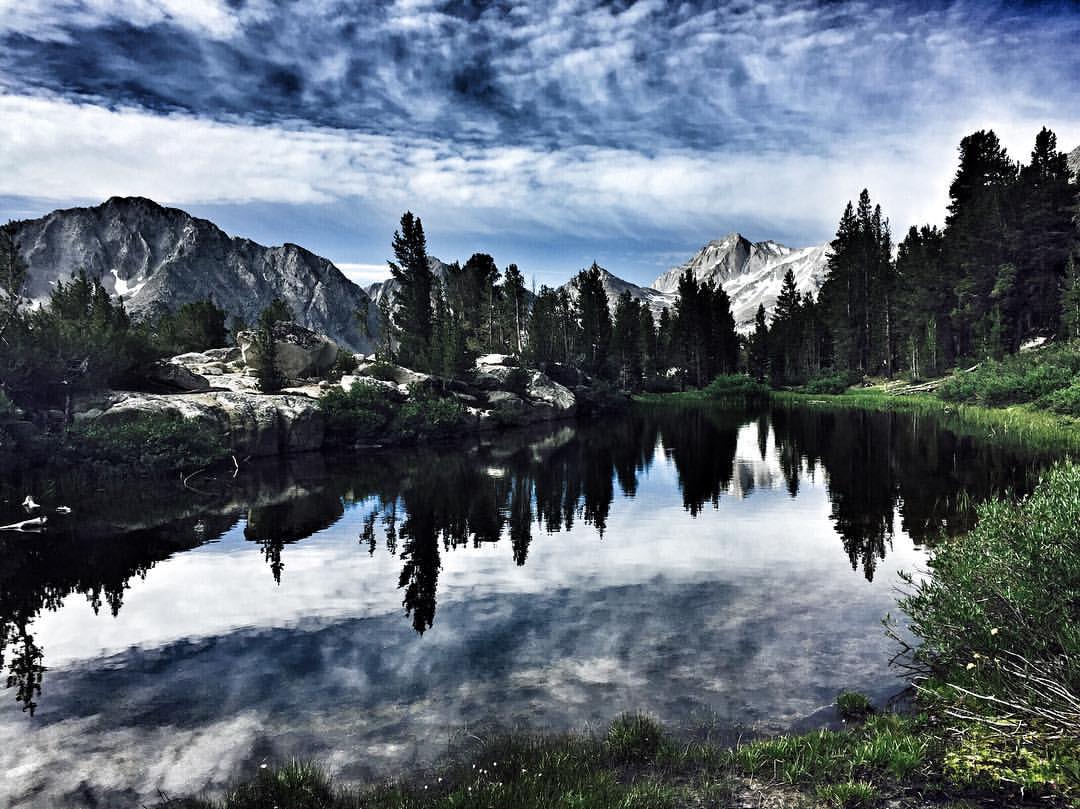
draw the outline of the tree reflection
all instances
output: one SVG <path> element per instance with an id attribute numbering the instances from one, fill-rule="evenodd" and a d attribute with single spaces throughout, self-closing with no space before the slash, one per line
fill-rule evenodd
<path id="1" fill-rule="evenodd" d="M 615 497 L 636 497 L 651 466 L 659 459 L 673 468 L 684 509 L 694 518 L 724 498 L 754 496 L 755 486 L 783 486 L 792 498 L 819 477 L 825 480 L 839 551 L 870 581 L 892 547 L 896 524 L 919 543 L 969 528 L 975 503 L 1004 490 L 1025 493 L 1047 459 L 976 442 L 927 417 L 892 413 L 778 408 L 766 413 L 735 413 L 710 407 L 641 408 L 600 423 L 490 436 L 465 445 L 398 450 L 357 458 L 318 459 L 247 467 L 236 481 L 225 481 L 210 499 L 177 490 L 175 484 L 146 484 L 135 502 L 100 494 L 92 483 L 84 499 L 63 495 L 83 518 L 35 536 L 33 543 L 0 532 L 0 665 L 24 710 L 34 713 L 44 684 L 45 652 L 34 639 L 33 624 L 43 611 L 57 610 L 71 593 L 82 593 L 95 609 L 119 613 L 130 584 L 168 556 L 217 538 L 242 518 L 244 539 L 257 544 L 275 582 L 282 583 L 287 547 L 335 524 L 349 508 L 362 508 L 359 542 L 369 555 L 383 547 L 401 563 L 398 583 L 405 613 L 419 634 L 434 626 L 444 555 L 456 549 L 507 541 L 515 565 L 526 565 L 536 534 L 562 532 L 584 523 L 606 538 Z M 19 481 L 6 491 L 8 502 L 30 485 Z"/>

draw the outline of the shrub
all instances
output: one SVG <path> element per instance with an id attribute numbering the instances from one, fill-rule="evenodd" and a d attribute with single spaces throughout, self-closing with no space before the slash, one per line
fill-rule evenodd
<path id="1" fill-rule="evenodd" d="M 531 378 L 531 374 L 523 368 L 517 367 L 513 367 L 509 372 L 503 386 L 507 390 L 521 396 L 526 394 Z"/>
<path id="2" fill-rule="evenodd" d="M 836 702 L 838 712 L 841 718 L 847 721 L 857 721 L 863 719 L 873 712 L 873 707 L 869 699 L 859 692 L 845 691 L 838 695 Z"/>
<path id="3" fill-rule="evenodd" d="M 352 444 L 386 434 L 388 426 L 393 417 L 394 404 L 387 392 L 374 384 L 357 381 L 347 390 L 337 387 L 326 393 L 320 400 L 320 407 L 323 412 L 328 443 L 334 442 Z"/>
<path id="4" fill-rule="evenodd" d="M 803 388 L 806 393 L 821 395 L 838 395 L 842 394 L 853 384 L 858 380 L 851 375 L 843 372 L 824 372 L 807 381 Z"/>
<path id="5" fill-rule="evenodd" d="M 355 372 L 358 366 L 358 362 L 355 355 L 349 351 L 345 350 L 339 350 L 332 366 L 327 372 L 325 376 L 326 380 L 337 382 L 341 380 L 343 376 L 351 374 Z"/>
<path id="6" fill-rule="evenodd" d="M 337 388 L 326 393 L 319 402 L 324 415 L 327 437 L 330 442 L 349 444 L 377 439 L 382 440 L 412 440 L 441 436 L 456 430 L 465 420 L 466 414 L 462 406 L 456 399 L 441 396 L 421 385 L 411 386 L 409 399 L 402 403 L 393 393 L 373 383 L 356 381 L 348 391 Z"/>
<path id="7" fill-rule="evenodd" d="M 463 407 L 455 398 L 439 396 L 420 384 L 410 386 L 410 399 L 398 408 L 392 426 L 395 434 L 401 438 L 412 439 L 442 436 L 455 431 L 465 420 L 466 415 Z"/>
<path id="8" fill-rule="evenodd" d="M 1039 404 L 1058 414 L 1080 417 L 1080 379 L 1072 383 L 1069 387 L 1058 390 L 1044 396 L 1039 400 Z"/>
<path id="9" fill-rule="evenodd" d="M 702 390 L 708 399 L 735 404 L 744 404 L 749 405 L 767 402 L 769 397 L 769 391 L 768 387 L 748 376 L 742 374 L 718 375 Z"/>
<path id="10" fill-rule="evenodd" d="M 1010 356 L 1000 361 L 987 360 L 971 371 L 958 371 L 944 381 L 937 391 L 938 397 L 948 401 L 979 404 L 994 407 L 1033 402 L 1067 414 L 1075 414 L 1075 396 L 1064 392 L 1073 387 L 1080 370 L 1080 348 L 1075 344 L 1063 344 Z"/>
<path id="11" fill-rule="evenodd" d="M 944 714 L 957 718 L 956 736 L 967 747 L 952 758 L 956 774 L 963 770 L 974 780 L 988 773 L 1013 772 L 1012 780 L 1035 788 L 1080 791 L 1080 754 L 1074 741 L 1080 722 L 1080 478 L 1080 465 L 1066 460 L 1046 473 L 1030 497 L 1016 504 L 1001 499 L 978 507 L 979 522 L 968 535 L 940 544 L 930 561 L 931 576 L 916 583 L 908 576 L 912 591 L 900 604 L 911 619 L 911 630 L 923 641 L 915 656 L 931 677 L 922 686 L 924 698 Z"/>
<path id="12" fill-rule="evenodd" d="M 392 364 L 381 361 L 378 361 L 365 367 L 357 373 L 361 376 L 365 376 L 376 380 L 393 382 L 396 381 L 397 376 L 395 368 Z"/>
<path id="13" fill-rule="evenodd" d="M 75 425 L 68 432 L 69 451 L 82 459 L 118 465 L 135 465 L 150 469 L 173 467 L 200 468 L 228 457 L 230 451 L 215 431 L 206 429 L 205 425 L 195 419 L 187 419 L 175 414 L 142 414 L 135 420 L 121 424 L 104 424 L 93 422 Z"/>

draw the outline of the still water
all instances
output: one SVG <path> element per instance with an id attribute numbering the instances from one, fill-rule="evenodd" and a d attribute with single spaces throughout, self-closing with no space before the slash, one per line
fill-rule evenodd
<path id="1" fill-rule="evenodd" d="M 0 635 L 8 683 L 0 709 L 0 806 L 140 806 L 158 795 L 212 789 L 265 763 L 300 755 L 321 761 L 342 781 L 364 780 L 432 761 L 465 729 L 520 726 L 582 729 L 601 726 L 623 710 L 646 710 L 675 726 L 781 730 L 807 720 L 849 687 L 883 700 L 901 687 L 880 619 L 894 609 L 899 570 L 919 570 L 929 542 L 970 525 L 972 504 L 1000 491 L 1025 492 L 1046 459 L 960 437 L 928 417 L 803 409 L 746 414 L 703 408 L 639 409 L 594 425 L 564 424 L 447 446 L 338 458 L 302 455 L 180 485 L 179 481 L 10 480 L 0 492 L 0 524 L 21 518 L 18 504 L 29 490 L 47 507 L 72 507 L 43 534 L 0 533 Z"/>

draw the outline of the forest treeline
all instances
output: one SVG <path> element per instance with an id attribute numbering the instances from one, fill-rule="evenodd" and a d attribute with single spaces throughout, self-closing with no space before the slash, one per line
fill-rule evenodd
<path id="1" fill-rule="evenodd" d="M 825 280 L 817 297 L 798 291 L 793 273 L 787 272 L 771 319 L 759 308 L 753 333 L 744 339 L 737 335 L 727 295 L 719 285 L 700 281 L 687 271 L 680 279 L 676 304 L 658 314 L 626 292 L 609 302 L 600 269 L 595 263 L 562 288 L 527 292 L 520 269 L 512 263 L 501 275 L 492 257 L 480 253 L 437 274 L 428 259 L 422 221 L 407 211 L 394 237 L 391 269 L 399 290 L 395 307 L 385 295 L 380 303 L 383 357 L 426 371 L 449 375 L 469 369 L 477 353 L 513 353 L 532 365 L 567 364 L 631 390 L 702 386 L 715 376 L 740 371 L 777 385 L 801 384 L 825 376 L 848 382 L 867 376 L 932 376 L 963 364 L 1015 353 L 1028 338 L 1054 336 L 1066 340 L 1080 337 L 1080 277 L 1075 256 L 1080 243 L 1078 186 L 1053 132 L 1044 128 L 1037 136 L 1027 165 L 1011 159 L 993 131 L 978 131 L 962 139 L 944 227 L 912 226 L 896 246 L 887 216 L 866 190 L 843 210 L 831 248 Z"/>
<path id="2" fill-rule="evenodd" d="M 1044 128 L 1037 136 L 1027 165 L 1011 159 L 993 131 L 978 131 L 962 139 L 944 227 L 913 225 L 895 247 L 887 216 L 866 190 L 843 210 L 828 261 L 826 277 L 817 297 L 797 291 L 794 275 L 787 273 L 771 318 L 759 307 L 752 334 L 738 336 L 728 297 L 721 285 L 683 273 L 674 306 L 655 311 L 626 291 L 612 302 L 605 293 L 604 272 L 596 263 L 577 274 L 568 286 L 530 290 L 515 263 L 500 271 L 491 255 L 477 252 L 463 264 L 442 265 L 429 259 L 422 220 L 406 211 L 393 238 L 392 284 L 378 296 L 378 358 L 445 377 L 470 373 L 479 354 L 510 353 L 531 367 L 569 366 L 622 389 L 660 391 L 703 386 L 719 375 L 743 373 L 778 387 L 811 383 L 838 388 L 867 376 L 933 377 L 953 368 L 1014 353 L 1032 337 L 1080 338 L 1080 201 L 1077 182 L 1052 132 Z M 56 286 L 48 304 L 33 310 L 19 305 L 26 276 L 9 228 L 0 228 L 0 392 L 29 410 L 63 406 L 73 393 L 128 382 L 150 361 L 171 354 L 220 346 L 244 326 L 208 301 L 187 304 L 148 322 L 134 323 L 97 280 L 82 274 Z M 274 319 L 292 316 L 269 311 L 255 329 L 265 338 Z"/>

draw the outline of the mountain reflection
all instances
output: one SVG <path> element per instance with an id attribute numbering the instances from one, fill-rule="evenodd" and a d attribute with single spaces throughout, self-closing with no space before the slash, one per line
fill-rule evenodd
<path id="1" fill-rule="evenodd" d="M 6 511 L 27 491 L 44 492 L 71 505 L 77 518 L 35 536 L 0 532 L 0 665 L 7 668 L 7 686 L 25 711 L 35 712 L 46 667 L 45 652 L 34 639 L 33 624 L 43 612 L 58 610 L 69 595 L 84 594 L 96 613 L 104 608 L 116 616 L 133 577 L 144 577 L 159 561 L 217 538 L 242 521 L 244 538 L 259 546 L 275 582 L 288 587 L 288 546 L 335 525 L 350 508 L 362 509 L 361 549 L 372 555 L 383 549 L 401 562 L 398 583 L 405 614 L 420 634 L 435 624 L 443 556 L 463 546 L 508 541 L 516 565 L 526 565 L 535 534 L 568 531 L 577 523 L 589 525 L 610 543 L 609 517 L 618 496 L 631 499 L 654 463 L 671 467 L 685 512 L 700 518 L 725 497 L 749 497 L 759 488 L 777 489 L 797 498 L 806 484 L 826 484 L 838 545 L 855 571 L 870 579 L 890 548 L 898 526 L 919 544 L 970 527 L 973 504 L 999 491 L 1027 492 L 1038 469 L 1049 460 L 961 437 L 926 415 L 779 408 L 765 413 L 739 413 L 704 407 L 639 408 L 601 423 L 495 435 L 463 445 L 382 452 L 356 457 L 302 457 L 246 467 L 236 479 L 207 480 L 196 494 L 169 482 L 112 485 L 98 481 L 18 480 L 0 484 Z"/>

